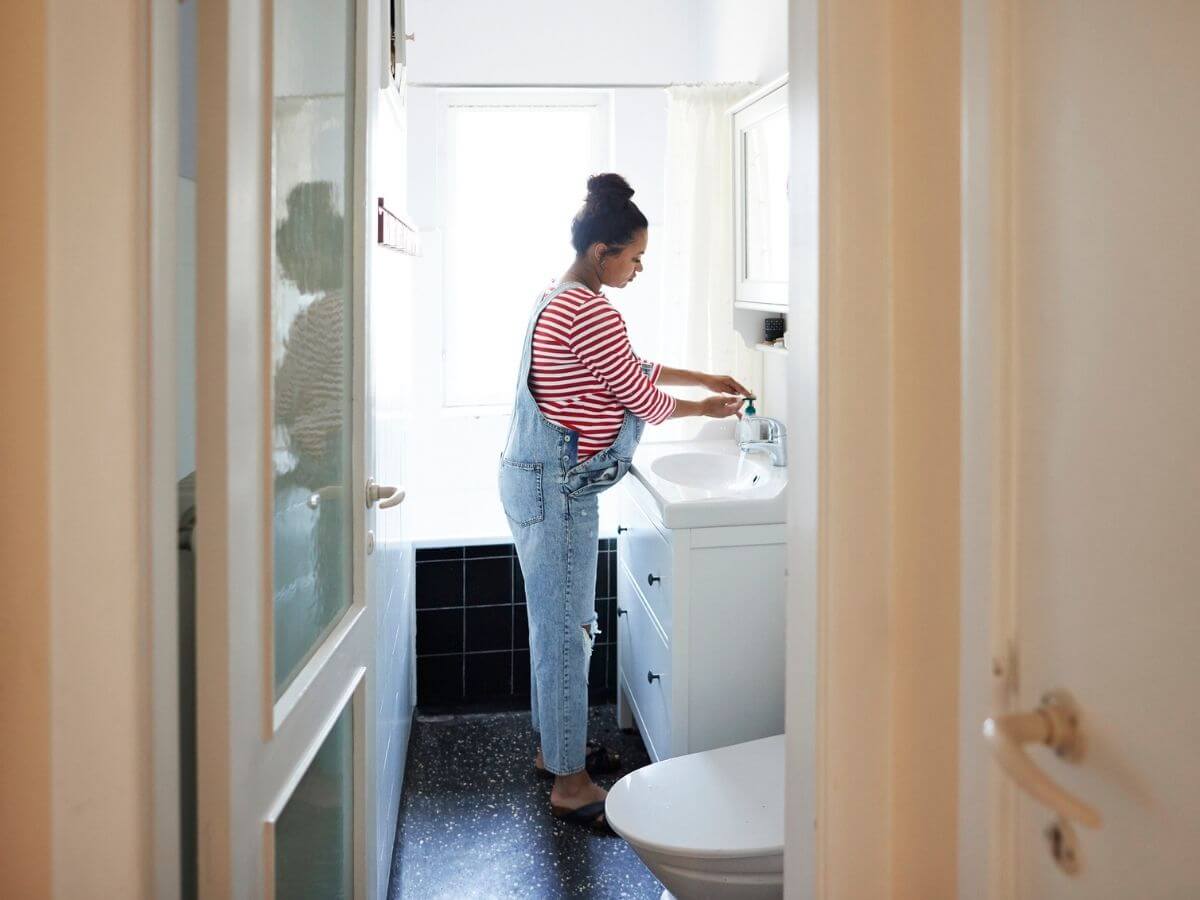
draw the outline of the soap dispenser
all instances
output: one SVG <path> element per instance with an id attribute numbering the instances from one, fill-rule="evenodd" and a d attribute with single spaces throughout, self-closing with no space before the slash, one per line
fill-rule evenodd
<path id="1" fill-rule="evenodd" d="M 761 439 L 759 422 L 757 416 L 757 411 L 754 405 L 754 397 L 745 398 L 746 405 L 742 415 L 737 424 L 737 439 L 739 443 Z"/>

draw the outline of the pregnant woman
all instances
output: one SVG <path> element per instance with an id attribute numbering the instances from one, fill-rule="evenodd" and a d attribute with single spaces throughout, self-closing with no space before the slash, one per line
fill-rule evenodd
<path id="1" fill-rule="evenodd" d="M 555 776 L 550 798 L 552 814 L 566 822 L 603 829 L 605 790 L 592 781 L 586 767 L 590 758 L 602 767 L 609 757 L 602 749 L 589 756 L 587 744 L 587 675 L 597 628 L 595 589 L 598 546 L 597 496 L 625 476 L 645 425 L 680 416 L 736 416 L 748 391 L 731 377 L 668 368 L 639 359 L 632 350 L 622 316 L 601 292 L 603 287 L 622 288 L 640 274 L 648 236 L 648 221 L 631 199 L 634 192 L 619 174 L 603 174 L 589 179 L 587 200 L 572 222 L 572 242 L 577 256 L 562 278 L 538 299 L 526 333 L 510 430 L 499 468 L 499 489 L 525 580 L 530 640 L 532 724 L 542 743 L 534 766 Z M 697 385 L 717 393 L 698 401 L 679 400 L 663 392 L 659 385 Z"/>

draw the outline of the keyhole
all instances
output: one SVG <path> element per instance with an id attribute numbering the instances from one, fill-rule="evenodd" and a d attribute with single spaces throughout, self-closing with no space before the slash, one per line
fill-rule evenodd
<path id="1" fill-rule="evenodd" d="M 1058 867 L 1068 874 L 1074 875 L 1079 871 L 1078 844 L 1074 828 L 1065 820 L 1060 818 L 1045 829 L 1045 833 L 1053 859 Z"/>

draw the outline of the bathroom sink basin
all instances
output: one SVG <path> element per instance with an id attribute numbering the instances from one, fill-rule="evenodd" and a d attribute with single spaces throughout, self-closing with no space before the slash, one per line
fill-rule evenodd
<path id="1" fill-rule="evenodd" d="M 677 453 L 670 453 L 654 460 L 650 466 L 652 472 L 659 477 L 679 485 L 707 491 L 713 496 L 734 496 L 751 489 L 763 479 L 770 477 L 769 467 L 747 454 L 734 457 L 723 453 L 686 451 Z"/>
<path id="2" fill-rule="evenodd" d="M 730 438 L 642 444 L 634 455 L 632 473 L 649 492 L 666 528 L 683 528 L 782 523 L 786 521 L 787 468 L 774 466 L 769 456 L 761 452 L 741 453 L 734 439 Z"/>

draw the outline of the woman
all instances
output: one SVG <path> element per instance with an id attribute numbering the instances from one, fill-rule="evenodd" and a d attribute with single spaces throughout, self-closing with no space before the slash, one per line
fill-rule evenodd
<path id="1" fill-rule="evenodd" d="M 720 418 L 738 414 L 746 389 L 732 378 L 669 368 L 641 360 L 632 351 L 622 317 L 600 292 L 603 286 L 623 288 L 641 272 L 649 223 L 631 199 L 634 192 L 619 174 L 603 174 L 589 179 L 587 200 L 572 222 L 573 265 L 537 302 L 526 335 L 510 431 L 500 463 L 499 486 L 525 580 L 530 637 L 532 723 L 542 742 L 534 766 L 554 775 L 550 809 L 555 816 L 572 823 L 604 828 L 604 789 L 593 783 L 586 768 L 587 678 L 591 651 L 597 632 L 595 585 L 598 544 L 597 495 L 619 481 L 627 472 L 644 427 L 673 417 L 698 415 Z M 663 393 L 657 385 L 698 385 L 718 393 L 699 401 L 680 400 Z"/>

